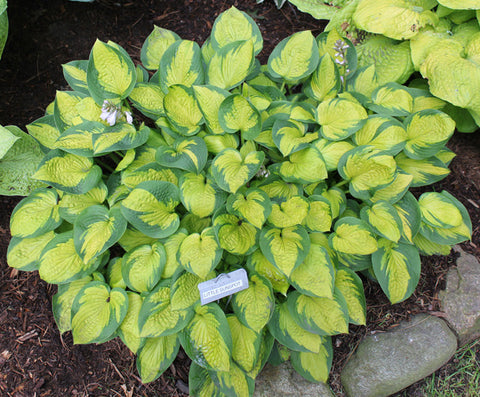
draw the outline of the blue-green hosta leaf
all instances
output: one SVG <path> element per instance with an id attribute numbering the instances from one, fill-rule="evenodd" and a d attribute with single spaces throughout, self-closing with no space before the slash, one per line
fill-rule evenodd
<path id="1" fill-rule="evenodd" d="M 257 228 L 261 229 L 270 214 L 272 210 L 272 204 L 267 194 L 259 189 L 252 188 L 247 190 L 244 192 L 240 192 L 229 196 L 227 202 L 227 209 L 229 213 L 244 219 Z"/>
<path id="2" fill-rule="evenodd" d="M 304 227 L 299 225 L 282 229 L 271 227 L 266 227 L 262 229 L 259 242 L 261 250 L 265 257 L 270 262 L 287 277 L 291 276 L 293 270 L 302 263 L 308 254 L 310 247 L 310 240 L 307 232 Z"/>
<path id="3" fill-rule="evenodd" d="M 249 278 L 249 288 L 233 294 L 232 304 L 232 308 L 238 319 L 243 325 L 258 333 L 267 325 L 272 315 L 275 305 L 275 299 L 270 281 L 266 278 L 258 274 L 253 273 Z M 249 371 L 252 368 L 244 370 Z"/>
<path id="4" fill-rule="evenodd" d="M 420 227 L 421 221 L 421 213 L 420 208 L 417 201 L 413 195 L 408 191 L 403 198 L 394 205 L 394 209 L 395 208 L 402 222 L 402 239 L 399 241 L 407 243 L 413 244 L 413 239 L 418 232 Z"/>
<path id="5" fill-rule="evenodd" d="M 10 232 L 13 237 L 25 238 L 26 237 L 32 238 L 42 235 L 57 228 L 62 223 L 58 209 L 58 193 L 53 189 L 43 188 L 39 188 L 23 199 L 19 202 L 13 211 L 10 220 Z"/>
<path id="6" fill-rule="evenodd" d="M 283 78 L 288 84 L 293 84 L 310 75 L 316 69 L 319 62 L 319 56 L 318 47 L 312 34 L 310 31 L 301 31 L 293 34 L 280 42 L 274 49 L 268 59 L 268 72 L 275 78 Z"/>
<path id="7" fill-rule="evenodd" d="M 394 243 L 382 238 L 379 242 L 379 250 L 372 255 L 373 271 L 382 289 L 389 299 L 392 304 L 400 302 L 406 299 L 412 294 L 418 283 L 420 275 L 421 266 L 420 257 L 417 248 L 413 245 L 402 243 Z"/>
<path id="8" fill-rule="evenodd" d="M 221 48 L 233 42 L 240 41 L 249 40 L 253 42 L 254 52 L 256 56 L 262 49 L 263 45 L 263 39 L 260 31 L 257 25 L 251 17 L 246 13 L 232 6 L 232 7 L 220 14 L 215 21 L 211 34 L 211 44 L 214 50 L 218 51 Z"/>
<path id="9" fill-rule="evenodd" d="M 62 65 L 63 74 L 65 79 L 73 90 L 79 92 L 83 94 L 90 95 L 87 84 L 87 74 L 88 60 L 79 60 L 77 61 L 72 61 Z"/>
<path id="10" fill-rule="evenodd" d="M 175 232 L 178 228 L 180 224 L 179 216 L 175 212 L 175 208 L 180 202 L 178 188 L 170 182 L 160 181 L 148 181 L 141 183 L 134 189 L 130 193 L 121 203 L 121 207 L 122 213 L 129 223 L 148 236 L 156 238 L 162 238 L 167 237 Z"/>
<path id="11" fill-rule="evenodd" d="M 229 371 L 231 362 L 232 346 L 232 338 L 226 317 L 222 309 L 215 303 L 211 303 L 203 306 L 195 305 L 195 314 L 191 321 L 187 326 L 180 334 L 180 338 L 182 346 L 189 357 L 197 364 L 205 368 L 217 371 Z"/>
<path id="12" fill-rule="evenodd" d="M 87 277 L 64 284 L 58 286 L 58 291 L 52 298 L 52 309 L 56 324 L 61 334 L 70 330 L 71 330 L 71 320 L 72 316 L 71 311 L 74 300 L 77 295 L 83 287 L 93 280 L 91 276 L 87 276 Z"/>
<path id="13" fill-rule="evenodd" d="M 59 215 L 68 222 L 73 224 L 77 216 L 84 210 L 95 205 L 100 205 L 105 202 L 108 194 L 107 186 L 102 181 L 99 184 L 85 193 L 80 195 L 67 193 L 63 194 L 58 204 Z"/>
<path id="14" fill-rule="evenodd" d="M 100 122 L 90 121 L 85 121 L 84 123 L 78 124 L 66 129 L 57 139 L 55 143 L 55 147 L 64 151 L 81 156 L 88 157 L 93 157 L 94 153 L 93 148 L 93 138 L 94 134 L 102 134 L 106 126 Z"/>
<path id="15" fill-rule="evenodd" d="M 368 117 L 366 110 L 357 102 L 354 102 L 344 98 L 334 98 L 321 102 L 317 109 L 317 121 L 322 127 L 320 132 L 323 137 L 329 140 L 338 141 L 346 139 L 360 129 L 365 123 Z"/>
<path id="16" fill-rule="evenodd" d="M 203 114 L 206 126 L 212 134 L 224 134 L 225 132 L 220 124 L 218 115 L 221 103 L 231 94 L 227 91 L 212 85 L 199 86 L 195 84 L 193 87 L 194 95 L 200 109 Z"/>
<path id="17" fill-rule="evenodd" d="M 396 243 L 401 239 L 403 229 L 402 226 L 402 221 L 394 207 L 387 201 L 380 200 L 376 202 L 370 207 L 366 206 L 362 208 L 360 215 L 363 220 L 369 224 L 378 235 Z"/>
<path id="18" fill-rule="evenodd" d="M 94 163 L 93 159 L 72 154 L 57 150 L 51 150 L 44 158 L 41 162 L 37 171 L 33 177 L 38 180 L 45 182 L 58 189 L 65 192 L 75 194 L 83 194 L 87 192 L 99 183 L 102 175 L 102 171 L 100 167 Z"/>
<path id="19" fill-rule="evenodd" d="M 290 312 L 287 306 L 287 300 L 284 303 L 276 305 L 273 315 L 268 325 L 268 329 L 278 342 L 290 349 L 296 351 L 318 353 L 321 349 L 323 338 L 318 334 L 307 331 L 298 324 Z"/>
<path id="20" fill-rule="evenodd" d="M 344 298 L 346 302 L 350 321 L 350 323 L 361 325 L 366 325 L 366 300 L 362 281 L 358 275 L 353 271 L 347 268 L 343 268 L 338 270 L 335 275 L 335 288 Z"/>
<path id="21" fill-rule="evenodd" d="M 411 187 L 418 187 L 432 184 L 445 178 L 450 172 L 448 168 L 441 160 L 434 156 L 429 158 L 418 160 L 412 159 L 402 152 L 395 157 L 395 160 L 399 168 L 407 174 L 411 175 L 413 179 L 411 183 Z"/>
<path id="22" fill-rule="evenodd" d="M 262 165 L 265 157 L 264 151 L 252 151 L 249 153 L 244 155 L 238 150 L 227 148 L 218 154 L 213 160 L 211 167 L 211 171 L 214 179 L 218 186 L 224 190 L 231 193 L 236 193 L 240 187 L 244 186 L 249 180 L 253 178 Z"/>
<path id="23" fill-rule="evenodd" d="M 235 94 L 226 98 L 220 105 L 218 115 L 219 123 L 223 130 L 228 133 L 234 133 L 240 130 L 243 138 L 249 140 L 255 139 L 260 133 L 262 124 L 260 114 L 256 108 L 250 104 L 248 100 L 243 96 L 239 94 Z"/>
<path id="24" fill-rule="evenodd" d="M 224 203 L 224 192 L 217 187 L 210 179 L 205 177 L 203 174 L 186 173 L 181 176 L 179 185 L 180 191 L 180 198 L 187 211 L 201 218 L 207 217 L 209 216 Z"/>
<path id="25" fill-rule="evenodd" d="M 27 130 L 31 136 L 39 142 L 42 147 L 49 149 L 56 149 L 56 141 L 60 134 L 60 130 L 57 129 L 55 121 L 55 117 L 52 115 L 46 115 L 36 120 L 30 124 L 26 125 Z"/>
<path id="26" fill-rule="evenodd" d="M 407 141 L 404 150 L 405 154 L 409 157 L 417 160 L 426 159 L 436 154 L 441 149 L 454 133 L 455 127 L 455 122 L 445 113 L 438 110 L 428 109 L 413 114 L 405 120 L 407 135 Z"/>
<path id="27" fill-rule="evenodd" d="M 202 61 L 201 51 L 199 46 L 196 42 L 188 40 L 177 40 L 166 49 L 160 61 L 159 74 L 159 81 L 162 89 L 166 94 L 169 90 L 169 86 L 180 84 L 189 87 L 195 84 L 203 84 L 204 76 Z"/>
<path id="28" fill-rule="evenodd" d="M 211 376 L 220 393 L 221 396 L 229 395 L 241 397 L 247 397 L 252 396 L 255 384 L 254 379 L 250 378 L 235 362 L 231 362 L 229 371 L 210 371 Z"/>
<path id="29" fill-rule="evenodd" d="M 145 341 L 140 335 L 140 331 L 138 323 L 138 318 L 143 299 L 140 295 L 131 291 L 127 291 L 128 301 L 128 309 L 126 315 L 119 328 L 118 333 L 123 343 L 129 348 L 135 355 Z"/>
<path id="30" fill-rule="evenodd" d="M 163 166 L 177 168 L 199 174 L 206 164 L 208 154 L 207 147 L 203 139 L 195 137 L 182 138 L 176 139 L 172 146 L 160 146 L 157 151 L 156 158 L 157 162 Z"/>
<path id="31" fill-rule="evenodd" d="M 234 215 L 228 214 L 221 214 L 214 219 L 214 227 L 218 236 L 218 240 L 221 248 L 225 249 L 226 251 L 235 255 L 247 255 L 252 252 L 257 248 L 257 241 L 259 230 L 249 223 Z"/>
<path id="32" fill-rule="evenodd" d="M 76 124 L 79 124 L 83 121 L 79 115 L 77 107 L 81 101 L 87 97 L 85 94 L 73 91 L 57 91 L 54 103 L 54 110 L 53 115 L 56 127 L 61 134 L 66 129 Z"/>
<path id="33" fill-rule="evenodd" d="M 177 254 L 177 260 L 187 271 L 194 274 L 204 280 L 219 263 L 222 257 L 223 251 L 217 240 L 214 229 L 209 226 L 200 233 L 191 234 L 181 241 Z"/>
<path id="34" fill-rule="evenodd" d="M 176 85 L 169 87 L 168 93 L 164 99 L 164 107 L 167 118 L 177 133 L 186 136 L 196 135 L 199 132 L 204 121 L 203 119 L 203 115 L 195 99 L 192 88 L 181 85 Z"/>
<path id="35" fill-rule="evenodd" d="M 308 214 L 309 208 L 309 203 L 303 196 L 295 196 L 291 198 L 277 203 L 274 201 L 272 204 L 272 210 L 268 219 L 268 223 L 278 228 L 285 228 L 303 224 Z"/>
<path id="36" fill-rule="evenodd" d="M 290 360 L 294 369 L 303 377 L 309 381 L 317 383 L 321 382 L 326 383 L 328 379 L 333 357 L 333 351 L 331 339 L 327 337 L 323 337 L 320 349 L 318 353 L 292 351 L 291 353 Z"/>
<path id="37" fill-rule="evenodd" d="M 148 117 L 156 119 L 165 114 L 163 106 L 163 102 L 165 95 L 159 86 L 152 83 L 141 82 L 136 84 L 128 98 L 132 103 L 134 107 Z"/>
<path id="38" fill-rule="evenodd" d="M 244 325 L 235 314 L 230 314 L 226 316 L 232 336 L 232 359 L 246 372 L 250 371 L 254 368 L 259 357 L 261 343 L 262 341 L 262 334 Z"/>
<path id="39" fill-rule="evenodd" d="M 87 263 L 96 258 L 117 242 L 124 233 L 127 226 L 127 222 L 121 213 L 119 208 L 113 208 L 109 211 L 104 205 L 93 205 L 84 210 L 75 220 L 74 227 L 74 241 L 77 252 L 84 262 Z"/>
<path id="40" fill-rule="evenodd" d="M 290 285 L 286 277 L 270 262 L 266 258 L 262 253 L 260 249 L 258 249 L 254 252 L 248 256 L 247 263 L 248 268 L 252 271 L 257 273 L 265 278 L 270 281 L 271 284 L 274 291 L 285 295 Z"/>
<path id="41" fill-rule="evenodd" d="M 143 44 L 141 51 L 141 61 L 144 67 L 150 70 L 155 70 L 159 68 L 161 58 L 168 47 L 180 38 L 177 34 L 167 29 L 161 28 L 155 25 L 154 28 Z"/>
<path id="42" fill-rule="evenodd" d="M 357 255 L 367 255 L 371 254 L 377 250 L 377 242 L 369 225 L 365 221 L 352 217 L 343 217 L 335 223 L 335 232 L 330 235 L 329 242 L 333 249 L 342 253 Z"/>
<path id="43" fill-rule="evenodd" d="M 407 139 L 407 133 L 403 124 L 394 118 L 380 115 L 371 115 L 363 127 L 354 134 L 352 138 L 355 144 L 359 146 L 365 145 L 369 145 L 385 153 L 385 154 L 396 155 L 404 149 Z"/>
<path id="44" fill-rule="evenodd" d="M 278 172 L 286 182 L 290 182 L 303 183 L 301 184 L 319 182 L 326 179 L 328 175 L 327 171 L 326 164 L 320 151 L 315 146 L 311 146 L 290 154 L 288 160 L 272 167 L 269 168 Z"/>
<path id="45" fill-rule="evenodd" d="M 100 106 L 104 100 L 113 100 L 118 101 L 127 97 L 135 86 L 136 80 L 136 72 L 133 62 L 125 51 L 121 47 L 103 42 L 97 39 L 91 51 L 88 63 L 87 72 L 87 83 L 90 94 Z"/>
<path id="46" fill-rule="evenodd" d="M 92 281 L 83 287 L 76 296 L 72 305 L 72 320 L 71 325 L 73 338 L 75 344 L 82 344 L 102 342 L 110 337 L 117 329 L 126 315 L 128 307 L 128 298 L 127 294 L 124 290 L 117 288 L 112 289 L 105 283 L 98 281 Z"/>
<path id="47" fill-rule="evenodd" d="M 93 143 L 94 155 L 100 155 L 116 151 L 132 149 L 141 146 L 148 140 L 150 133 L 150 128 L 142 124 L 138 130 L 131 124 L 124 122 L 120 122 L 112 126 L 106 127 L 103 131 L 93 133 Z"/>
<path id="48" fill-rule="evenodd" d="M 307 96 L 321 102 L 327 100 L 334 98 L 341 89 L 341 84 L 340 73 L 331 56 L 325 55 L 320 58 L 318 66 L 311 76 L 308 82 L 304 86 L 304 91 Z"/>
<path id="49" fill-rule="evenodd" d="M 45 233 L 34 237 L 20 238 L 22 237 L 12 237 L 8 246 L 7 255 L 7 262 L 9 266 L 20 270 L 27 271 L 38 270 L 40 256 L 45 246 L 55 237 L 55 233 L 52 230 Z"/>
<path id="50" fill-rule="evenodd" d="M 198 288 L 198 284 L 205 281 L 194 274 L 181 269 L 172 277 L 171 292 L 171 304 L 173 310 L 180 310 L 192 308 L 197 302 L 200 302 L 200 294 Z M 212 272 L 207 275 L 206 279 L 216 278 L 216 273 Z"/>
<path id="51" fill-rule="evenodd" d="M 229 90 L 241 84 L 248 76 L 254 63 L 254 46 L 251 40 L 245 41 L 237 41 L 227 44 L 215 52 L 208 64 L 206 75 L 206 83 L 227 90 Z"/>
<path id="52" fill-rule="evenodd" d="M 122 277 L 129 288 L 133 290 L 141 293 L 149 291 L 157 284 L 161 277 L 166 261 L 166 253 L 164 245 L 158 241 L 151 244 L 141 245 L 126 253 L 123 258 L 122 263 Z"/>
<path id="53" fill-rule="evenodd" d="M 297 123 L 291 121 L 281 120 L 277 120 L 274 124 L 272 130 L 272 138 L 275 145 L 285 157 L 295 152 L 309 147 L 310 143 L 318 139 L 318 133 L 316 132 L 308 133 Z"/>
<path id="54" fill-rule="evenodd" d="M 340 160 L 338 166 L 338 170 L 343 179 L 349 180 L 350 193 L 355 197 L 361 199 L 368 199 L 371 192 L 384 187 L 391 183 L 395 178 L 396 174 L 397 164 L 395 160 L 392 156 L 384 154 L 380 151 L 369 146 L 360 146 L 345 153 Z"/>
<path id="55" fill-rule="evenodd" d="M 375 89 L 372 95 L 372 103 L 368 105 L 368 108 L 383 116 L 396 116 L 400 117 L 404 116 L 408 116 L 412 113 L 414 100 L 412 96 L 405 87 L 397 83 L 390 82 Z"/>
<path id="56" fill-rule="evenodd" d="M 337 169 L 338 163 L 343 154 L 355 147 L 351 142 L 347 141 L 332 141 L 322 138 L 319 139 L 312 143 L 320 152 L 322 156 L 326 166 L 327 171 L 333 171 Z"/>
<path id="57" fill-rule="evenodd" d="M 288 308 L 293 318 L 301 327 L 310 332 L 320 335 L 333 335 L 343 333 L 348 333 L 348 323 L 349 319 L 347 306 L 343 297 L 339 294 L 334 294 L 334 298 L 317 297 L 313 297 L 301 294 L 297 290 L 289 293 L 287 301 Z"/>
<path id="58" fill-rule="evenodd" d="M 178 334 L 171 335 L 155 338 L 147 338 L 143 346 L 138 353 L 136 362 L 137 370 L 141 377 L 142 383 L 147 383 L 156 380 L 164 371 L 168 369 L 175 359 L 179 351 L 180 345 Z"/>
<path id="59" fill-rule="evenodd" d="M 309 204 L 309 208 L 305 222 L 306 227 L 311 231 L 316 232 L 326 232 L 330 231 L 332 223 L 332 211 L 330 203 L 325 197 L 318 195 L 312 195 L 308 198 Z"/>

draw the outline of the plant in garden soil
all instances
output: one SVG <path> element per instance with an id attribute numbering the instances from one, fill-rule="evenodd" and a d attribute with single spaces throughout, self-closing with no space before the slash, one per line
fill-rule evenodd
<path id="1" fill-rule="evenodd" d="M 137 367 L 143 382 L 153 381 L 169 367 L 181 345 L 191 359 L 190 388 L 191 395 L 252 395 L 255 379 L 269 358 L 274 362 L 290 358 L 295 369 L 308 380 L 326 382 L 332 358 L 331 335 L 348 332 L 349 323 L 364 324 L 366 308 L 361 275 L 377 280 L 393 304 L 411 296 L 420 277 L 420 254 L 448 253 L 451 245 L 471 238 L 471 222 L 463 205 L 446 191 L 423 193 L 417 200 L 408 188 L 428 185 L 445 177 L 454 154 L 444 147 L 456 127 L 449 115 L 430 107 L 430 93 L 392 83 L 374 89 L 370 97 L 358 93 L 356 48 L 334 30 L 314 38 L 309 31 L 296 33 L 279 43 L 263 66 L 256 59 L 263 42 L 259 29 L 248 15 L 232 7 L 216 19 L 211 35 L 202 46 L 156 26 L 141 48 L 141 64 L 136 67 L 124 49 L 112 42 L 95 42 L 89 59 L 64 64 L 64 73 L 72 91 L 59 91 L 47 114 L 27 127 L 46 153 L 34 177 L 50 186 L 39 188 L 19 203 L 11 217 L 12 239 L 7 253 L 9 266 L 24 270 L 38 270 L 42 280 L 59 285 L 53 300 L 54 315 L 61 333 L 72 330 L 74 343 L 101 343 L 118 336 L 137 357 Z M 213 285 L 201 298 L 241 285 L 245 280 L 234 278 L 239 272 L 248 278 L 248 287 L 209 303 L 200 298 L 199 286 Z M 153 119 L 149 127 L 139 119 Z"/>
<path id="2" fill-rule="evenodd" d="M 417 80 L 413 84 L 429 89 L 436 98 L 430 99 L 430 107 L 443 110 L 455 119 L 459 132 L 472 132 L 477 130 L 480 123 L 480 104 L 477 93 L 480 89 L 480 70 L 479 57 L 480 29 L 478 18 L 480 7 L 480 0 L 413 0 L 342 0 L 333 2 L 304 0 L 288 0 L 301 10 L 310 14 L 315 18 L 331 20 L 325 31 L 336 29 L 354 39 L 357 48 L 359 70 L 356 77 L 362 84 L 361 92 L 368 96 L 377 87 L 389 82 L 405 83 L 414 72 L 420 72 L 424 80 Z"/>

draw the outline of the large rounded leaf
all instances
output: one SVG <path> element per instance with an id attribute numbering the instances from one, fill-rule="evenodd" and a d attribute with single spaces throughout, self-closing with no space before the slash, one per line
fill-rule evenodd
<path id="1" fill-rule="evenodd" d="M 335 232 L 330 235 L 329 240 L 331 247 L 335 250 L 343 253 L 357 255 L 367 255 L 371 254 L 377 250 L 377 242 L 373 234 L 369 225 L 365 222 L 357 218 L 351 217 L 343 217 L 335 223 Z"/>
<path id="2" fill-rule="evenodd" d="M 247 255 L 251 252 L 256 249 L 257 238 L 259 230 L 249 223 L 241 219 L 234 215 L 228 214 L 223 214 L 216 217 L 214 221 L 214 226 L 217 232 L 220 246 L 227 251 L 235 255 Z"/>
<path id="3" fill-rule="evenodd" d="M 220 124 L 218 115 L 220 107 L 225 98 L 227 98 L 230 94 L 229 92 L 215 86 L 195 86 L 192 87 L 194 92 L 195 98 L 204 117 L 205 123 L 210 132 L 214 134 L 223 134 L 225 132 Z"/>
<path id="4" fill-rule="evenodd" d="M 226 133 L 234 133 L 240 130 L 243 138 L 249 140 L 255 139 L 261 133 L 261 117 L 258 111 L 244 96 L 237 94 L 228 97 L 221 103 L 218 115 L 220 125 Z"/>
<path id="5" fill-rule="evenodd" d="M 155 70 L 159 68 L 160 61 L 164 53 L 168 47 L 180 38 L 177 34 L 169 30 L 154 25 L 154 29 L 143 43 L 141 51 L 141 60 L 144 67 L 150 70 Z"/>
<path id="6" fill-rule="evenodd" d="M 366 206 L 361 210 L 361 218 L 371 225 L 376 234 L 377 234 L 396 243 L 400 240 L 402 233 L 402 222 L 395 208 L 387 201 L 378 201 L 370 207 Z"/>
<path id="7" fill-rule="evenodd" d="M 245 371 L 251 371 L 254 367 L 258 359 L 260 347 L 262 339 L 262 334 L 255 331 L 244 325 L 234 314 L 226 315 L 232 336 L 232 359 Z"/>
<path id="8" fill-rule="evenodd" d="M 48 243 L 55 237 L 55 233 L 53 231 L 49 231 L 44 234 L 34 237 L 23 238 L 17 237 L 12 237 L 8 246 L 7 255 L 7 262 L 9 266 L 20 270 L 27 271 L 38 270 L 40 257 L 43 250 Z"/>
<path id="9" fill-rule="evenodd" d="M 107 186 L 102 182 L 84 194 L 76 194 L 64 193 L 58 204 L 60 216 L 68 222 L 73 224 L 77 216 L 84 210 L 92 206 L 103 204 L 107 197 L 108 193 Z"/>
<path id="10" fill-rule="evenodd" d="M 203 115 L 199 108 L 194 96 L 192 88 L 181 85 L 175 85 L 170 87 L 164 99 L 164 107 L 167 118 L 176 132 L 186 136 L 196 135 L 200 130 L 203 122 Z"/>
<path id="11" fill-rule="evenodd" d="M 271 212 L 272 208 L 272 204 L 270 199 L 267 194 L 259 189 L 249 189 L 243 193 L 240 192 L 233 195 L 230 195 L 227 201 L 227 209 L 230 213 L 246 220 L 257 228 L 261 229 Z"/>
<path id="12" fill-rule="evenodd" d="M 294 369 L 302 376 L 310 382 L 321 382 L 326 383 L 328 379 L 329 374 L 332 363 L 333 355 L 332 343 L 330 338 L 324 337 L 322 341 L 319 352 L 317 353 L 292 351 L 291 353 L 290 360 Z"/>

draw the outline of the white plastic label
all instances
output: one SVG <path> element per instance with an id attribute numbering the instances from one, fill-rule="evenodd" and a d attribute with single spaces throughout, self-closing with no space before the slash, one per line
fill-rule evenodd
<path id="1" fill-rule="evenodd" d="M 243 269 L 239 269 L 229 273 L 222 273 L 215 278 L 198 284 L 198 288 L 200 293 L 201 305 L 204 305 L 248 288 L 249 285 L 247 272 Z"/>

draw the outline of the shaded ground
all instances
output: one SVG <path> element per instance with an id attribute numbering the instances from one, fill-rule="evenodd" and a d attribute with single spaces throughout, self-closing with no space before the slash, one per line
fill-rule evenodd
<path id="1" fill-rule="evenodd" d="M 42 116 L 47 105 L 55 97 L 55 91 L 67 89 L 60 64 L 79 59 L 86 59 L 96 38 L 118 42 L 138 63 L 141 45 L 155 24 L 173 30 L 183 38 L 203 42 L 209 34 L 214 20 L 219 13 L 233 5 L 250 13 L 259 25 L 265 41 L 262 62 L 280 40 L 299 30 L 310 29 L 317 35 L 321 30 L 321 24 L 309 16 L 301 13 L 287 3 L 279 12 L 269 0 L 258 6 L 254 0 L 244 1 L 220 0 L 215 1 L 199 0 L 162 1 L 158 0 L 115 0 L 122 5 L 87 4 L 56 0 L 41 1 L 31 0 L 14 1 L 9 1 L 10 35 L 0 66 L 0 125 L 16 124 L 25 131 L 25 125 Z M 9 238 L 9 216 L 19 198 L 0 197 L 0 395 L 20 397 L 43 396 L 179 396 L 185 392 L 188 379 L 189 359 L 181 352 L 169 370 L 153 383 L 143 386 L 136 373 L 134 356 L 117 339 L 102 345 L 73 345 L 69 332 L 60 338 L 51 313 L 51 298 L 56 288 L 41 281 L 36 273 L 17 272 L 6 265 L 6 254 Z M 339 372 L 349 355 L 356 347 L 362 336 L 374 330 L 384 330 L 418 312 L 438 312 L 437 294 L 444 286 L 446 271 L 456 262 L 453 254 L 447 257 L 424 258 L 420 283 L 414 295 L 405 302 L 392 307 L 376 284 L 366 284 L 368 309 L 368 327 L 351 327 L 351 334 L 334 338 L 335 350 L 331 381 L 333 390 L 340 395 Z M 455 195 L 469 210 L 474 226 L 473 241 L 462 245 L 465 250 L 480 257 L 480 135 L 456 135 L 449 145 L 458 155 L 453 162 L 451 175 L 432 189 L 439 191 L 445 189 Z"/>

